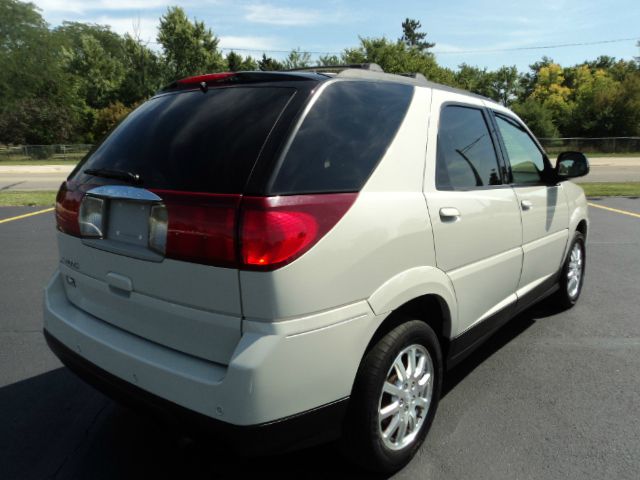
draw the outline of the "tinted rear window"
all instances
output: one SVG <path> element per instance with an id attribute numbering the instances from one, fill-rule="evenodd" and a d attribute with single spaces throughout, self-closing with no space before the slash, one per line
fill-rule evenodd
<path id="1" fill-rule="evenodd" d="M 275 175 L 270 192 L 274 194 L 285 194 L 359 191 L 375 168 L 393 139 L 406 113 L 413 94 L 413 86 L 379 82 L 356 82 L 340 81 L 328 85 L 313 105 L 300 127 Z"/>
<path id="2" fill-rule="evenodd" d="M 213 88 L 204 93 L 199 90 L 159 96 L 143 104 L 112 132 L 79 169 L 115 169 L 140 174 L 144 188 L 152 188 L 221 193 L 241 193 L 263 145 L 280 114 L 295 91 L 292 87 L 247 87 Z"/>

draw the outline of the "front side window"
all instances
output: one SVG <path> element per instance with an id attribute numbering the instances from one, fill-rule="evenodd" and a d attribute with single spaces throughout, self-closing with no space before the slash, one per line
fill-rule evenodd
<path id="1" fill-rule="evenodd" d="M 441 111 L 437 144 L 436 179 L 436 187 L 440 190 L 462 190 L 502 184 L 498 162 L 493 142 L 483 114 L 480 109 L 454 105 L 448 105 Z"/>
<path id="2" fill-rule="evenodd" d="M 542 181 L 542 177 L 545 167 L 544 156 L 523 126 L 513 119 L 500 115 L 496 115 L 496 121 L 506 149 L 509 162 L 511 166 L 514 184 L 538 184 Z"/>

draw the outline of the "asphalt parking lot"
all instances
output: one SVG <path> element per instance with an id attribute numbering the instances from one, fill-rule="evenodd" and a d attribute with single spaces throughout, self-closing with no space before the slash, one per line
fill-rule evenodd
<path id="1" fill-rule="evenodd" d="M 574 309 L 559 313 L 544 303 L 518 316 L 490 339 L 479 351 L 450 373 L 432 430 L 418 456 L 395 478 L 456 479 L 640 479 L 640 223 L 640 199 L 591 200 L 597 206 L 590 209 L 591 224 L 588 238 L 586 283 L 579 303 Z M 370 478 L 347 465 L 330 445 L 292 454 L 258 459 L 237 458 L 169 433 L 118 406 L 71 375 L 49 351 L 41 334 L 41 292 L 57 262 L 53 217 L 50 212 L 2 223 L 3 219 L 39 210 L 35 208 L 0 207 L 0 446 L 0 479 L 242 478 L 255 473 L 290 478 Z"/>

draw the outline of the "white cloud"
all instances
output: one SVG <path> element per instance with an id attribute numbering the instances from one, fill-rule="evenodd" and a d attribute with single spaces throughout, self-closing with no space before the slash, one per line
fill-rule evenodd
<path id="1" fill-rule="evenodd" d="M 169 6 L 177 5 L 186 8 L 208 5 L 218 4 L 225 0 L 176 0 L 172 1 L 164 0 L 32 0 L 36 5 L 46 13 L 57 12 L 85 13 L 95 11 L 128 11 L 132 10 L 145 11 L 157 9 L 163 9 Z"/>
<path id="2" fill-rule="evenodd" d="M 112 30 L 120 34 L 128 33 L 133 36 L 138 35 L 142 42 L 155 42 L 156 40 L 159 21 L 157 17 L 138 17 L 134 16 L 127 18 L 121 17 L 100 16 L 90 20 L 92 23 L 96 23 L 102 25 L 109 25 Z"/>
<path id="3" fill-rule="evenodd" d="M 64 12 L 83 13 L 88 11 L 103 10 L 149 10 L 168 5 L 167 0 L 35 0 L 35 4 L 45 12 Z"/>
<path id="4" fill-rule="evenodd" d="M 220 41 L 219 46 L 220 48 L 258 51 L 278 49 L 278 40 L 272 37 L 256 36 L 239 36 L 225 35 L 219 37 Z"/>
<path id="5" fill-rule="evenodd" d="M 275 25 L 288 26 L 301 26 L 330 21 L 331 17 L 316 10 L 294 8 L 282 7 L 278 7 L 268 4 L 257 4 L 253 5 L 249 5 L 245 7 L 246 12 L 245 19 L 251 22 Z"/>

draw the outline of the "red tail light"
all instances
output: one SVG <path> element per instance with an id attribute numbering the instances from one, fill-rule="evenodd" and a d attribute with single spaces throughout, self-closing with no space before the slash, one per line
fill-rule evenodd
<path id="1" fill-rule="evenodd" d="M 57 194 L 55 209 L 56 222 L 58 230 L 64 233 L 75 236 L 80 236 L 80 231 L 78 219 L 80 204 L 84 195 L 83 191 L 74 188 L 70 182 L 63 182 Z"/>
<path id="2" fill-rule="evenodd" d="M 223 267 L 268 271 L 277 269 L 300 257 L 321 239 L 342 217 L 356 200 L 357 193 L 262 197 L 244 197 L 238 194 L 214 194 L 159 190 L 151 190 L 163 199 L 159 207 L 164 210 L 150 220 L 150 228 L 153 232 L 149 240 L 149 247 L 173 259 Z M 65 182 L 61 187 L 56 200 L 56 217 L 58 229 L 65 233 L 80 237 L 79 210 L 85 192 L 95 186 L 86 184 L 77 189 L 71 182 Z M 166 230 L 166 242 L 162 241 Z"/>
<path id="3" fill-rule="evenodd" d="M 357 194 L 353 193 L 339 194 L 308 195 L 267 197 L 245 197 L 242 202 L 240 239 L 242 268 L 260 270 L 273 270 L 291 262 L 306 252 L 333 228 L 355 201 Z"/>
<path id="4" fill-rule="evenodd" d="M 166 245 L 166 257 L 192 262 L 227 267 L 233 267 L 237 265 L 236 244 L 235 237 L 237 212 L 240 201 L 240 195 L 209 194 L 158 190 L 152 190 L 162 198 L 168 212 L 168 225 Z"/>
<path id="5" fill-rule="evenodd" d="M 222 81 L 234 76 L 235 76 L 235 72 L 224 72 L 220 73 L 206 74 L 184 78 L 177 81 L 177 84 L 182 85 L 194 84 L 196 85 L 202 82 L 209 83 L 209 82 Z"/>

